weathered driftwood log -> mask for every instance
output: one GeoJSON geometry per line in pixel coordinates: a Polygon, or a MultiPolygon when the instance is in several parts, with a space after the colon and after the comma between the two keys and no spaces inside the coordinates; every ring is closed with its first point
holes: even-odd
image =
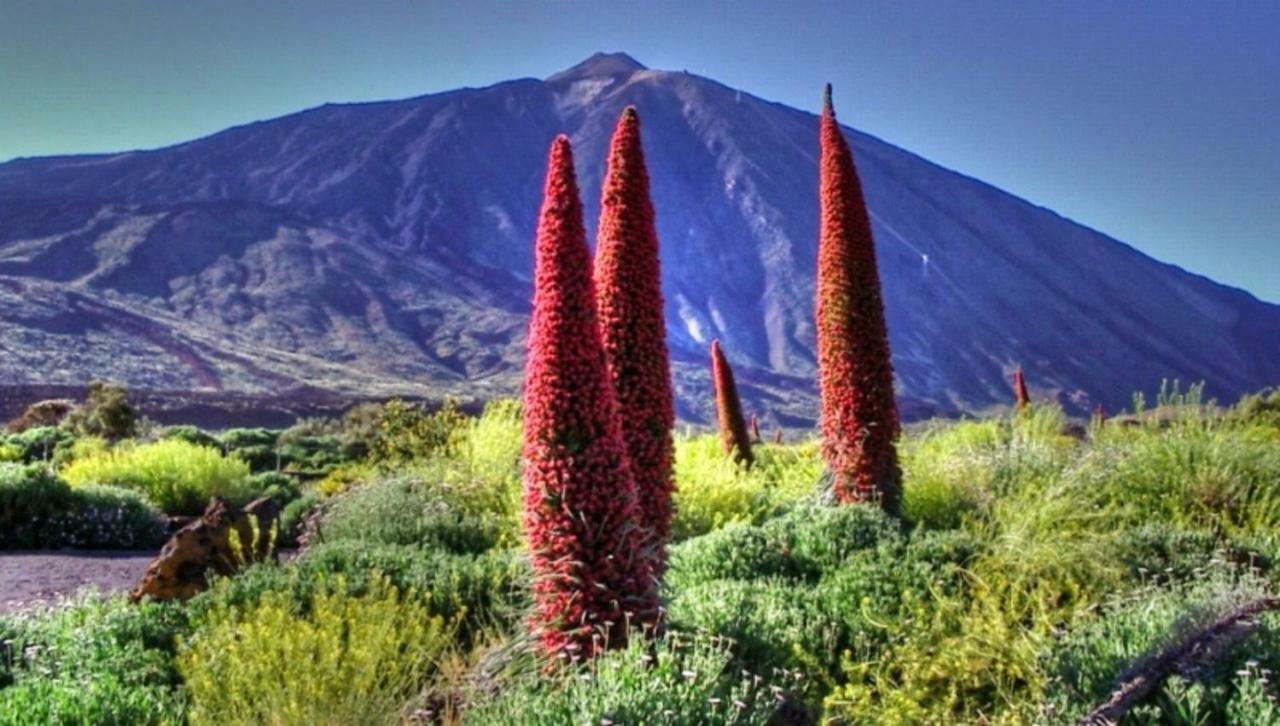
{"type": "Polygon", "coordinates": [[[1142,701],[1170,675],[1192,672],[1196,667],[1212,663],[1253,632],[1257,625],[1252,618],[1266,611],[1280,609],[1280,597],[1269,597],[1255,600],[1230,611],[1209,625],[1191,634],[1176,645],[1144,663],[1127,675],[1110,697],[1078,722],[1079,726],[1101,726],[1118,723],[1129,710],[1142,701]]]}
{"type": "Polygon", "coordinates": [[[181,528],[171,537],[131,593],[131,599],[136,602],[147,596],[160,600],[187,600],[205,589],[211,574],[229,576],[251,563],[264,560],[273,555],[272,531],[282,508],[271,498],[260,498],[240,509],[215,496],[201,517],[181,528]]]}

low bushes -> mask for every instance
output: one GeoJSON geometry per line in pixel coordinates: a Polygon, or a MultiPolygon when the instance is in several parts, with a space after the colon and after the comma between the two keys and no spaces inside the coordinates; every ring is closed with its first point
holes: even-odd
{"type": "Polygon", "coordinates": [[[147,603],[133,607],[122,596],[109,598],[90,595],[53,609],[0,617],[0,724],[102,724],[110,726],[184,723],[184,700],[172,659],[175,637],[184,630],[185,620],[178,606],[147,603]]]}
{"type": "Polygon", "coordinates": [[[165,536],[166,524],[162,516],[140,495],[134,492],[99,486],[71,487],[40,465],[0,464],[0,549],[36,549],[73,547],[91,549],[132,549],[158,546],[165,536]]]}
{"type": "Polygon", "coordinates": [[[63,428],[46,426],[27,429],[19,433],[0,435],[0,443],[7,452],[3,460],[27,463],[57,461],[71,447],[75,439],[74,434],[63,428]]]}
{"type": "Polygon", "coordinates": [[[959,565],[972,557],[978,545],[960,536],[931,536],[909,544],[894,521],[874,506],[822,507],[804,505],[759,527],[738,523],[673,546],[669,573],[671,621],[679,626],[704,630],[733,638],[737,643],[735,651],[744,667],[764,672],[772,668],[797,668],[827,681],[840,677],[844,657],[874,658],[899,622],[929,602],[935,592],[957,592],[962,586],[959,565]]]}
{"type": "Polygon", "coordinates": [[[758,445],[753,449],[756,460],[750,469],[744,468],[724,453],[715,436],[703,435],[694,437],[675,437],[675,515],[672,525],[673,540],[679,540],[703,534],[731,522],[759,523],[785,510],[799,500],[813,495],[824,467],[815,444],[779,446],[773,445],[758,445]]]}
{"type": "MultiPolygon", "coordinates": [[[[1052,674],[1045,707],[1045,718],[1061,723],[1072,723],[1107,698],[1127,671],[1244,602],[1264,596],[1268,590],[1266,582],[1218,563],[1195,581],[1144,587],[1109,603],[1100,617],[1063,637],[1045,658],[1046,669],[1052,674]]],[[[1259,632],[1233,653],[1199,653],[1199,667],[1189,680],[1174,676],[1134,713],[1138,721],[1156,723],[1222,723],[1255,724],[1276,723],[1276,697],[1269,677],[1280,671],[1280,613],[1261,616],[1259,632]]]]}
{"type": "Polygon", "coordinates": [[[451,484],[439,481],[430,471],[382,476],[332,499],[326,506],[326,512],[315,533],[319,542],[346,539],[389,544],[415,544],[430,547],[439,547],[457,553],[477,553],[490,549],[498,543],[508,525],[501,516],[472,505],[470,487],[464,483],[451,484]]]}
{"type": "Polygon", "coordinates": [[[341,577],[317,582],[307,610],[300,612],[287,592],[269,592],[246,607],[218,605],[202,613],[196,630],[182,645],[176,662],[191,702],[188,716],[192,724],[253,723],[280,723],[391,724],[399,722],[399,711],[451,640],[450,624],[428,610],[412,592],[400,592],[384,578],[372,578],[364,595],[351,595],[341,577]]]}
{"type": "Polygon", "coordinates": [[[280,435],[279,431],[262,428],[235,428],[226,430],[218,437],[224,451],[230,456],[234,456],[248,464],[253,472],[273,471],[282,464],[276,450],[277,441],[280,435]]]}
{"type": "MultiPolygon", "coordinates": [[[[463,713],[463,723],[543,726],[550,724],[758,724],[767,722],[777,712],[788,707],[786,692],[791,683],[791,674],[753,674],[734,667],[731,643],[719,637],[672,632],[654,644],[641,637],[630,638],[626,648],[606,653],[579,668],[568,668],[553,676],[539,676],[533,668],[523,676],[501,683],[494,693],[474,695],[475,703],[463,713]]],[[[801,706],[789,705],[802,713],[801,706]]]]}
{"type": "Polygon", "coordinates": [[[139,491],[164,511],[171,514],[197,515],[203,511],[211,497],[220,496],[237,503],[244,503],[253,494],[248,487],[249,466],[237,459],[225,457],[215,449],[194,445],[178,439],[169,439],[141,445],[125,444],[76,459],[63,470],[63,476],[74,486],[101,484],[139,491]]]}

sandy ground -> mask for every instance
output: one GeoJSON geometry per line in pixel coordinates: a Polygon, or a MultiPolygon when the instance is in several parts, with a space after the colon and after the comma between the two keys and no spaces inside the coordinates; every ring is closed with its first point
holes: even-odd
{"type": "Polygon", "coordinates": [[[150,551],[38,551],[34,552],[0,552],[0,613],[11,612],[33,604],[55,601],[60,597],[73,594],[82,587],[95,587],[105,592],[128,590],[138,581],[157,552],[150,551]]]}

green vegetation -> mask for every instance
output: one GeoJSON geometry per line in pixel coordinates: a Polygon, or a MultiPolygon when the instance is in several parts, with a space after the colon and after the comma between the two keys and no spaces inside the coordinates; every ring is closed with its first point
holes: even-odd
{"type": "Polygon", "coordinates": [[[247,485],[249,467],[239,459],[225,457],[219,450],[188,443],[178,439],[167,439],[152,443],[136,445],[124,444],[90,453],[71,462],[63,471],[63,476],[74,486],[98,484],[140,491],[167,513],[195,515],[203,511],[212,496],[220,496],[241,504],[252,495],[247,485]]]}
{"type": "Polygon", "coordinates": [[[175,638],[185,626],[185,619],[178,606],[151,604],[132,606],[121,597],[84,596],[60,607],[0,618],[0,724],[104,724],[110,726],[141,724],[182,724],[185,702],[174,662],[175,638]]]}
{"type": "Polygon", "coordinates": [[[165,524],[160,514],[140,495],[130,491],[94,485],[73,488],[41,466],[0,463],[0,549],[36,549],[70,547],[89,549],[125,549],[155,547],[163,541],[165,524]]]}
{"type": "MultiPolygon", "coordinates": [[[[816,444],[758,445],[751,470],[732,463],[712,435],[676,436],[677,516],[663,592],[667,634],[584,662],[548,666],[534,656],[526,626],[532,576],[519,525],[521,429],[518,405],[495,402],[479,417],[454,416],[446,434],[417,414],[396,414],[410,440],[438,442],[418,454],[381,443],[316,479],[277,469],[281,435],[245,430],[216,437],[229,450],[265,446],[273,463],[255,476],[240,458],[197,443],[201,432],[184,430],[156,443],[53,438],[68,472],[120,462],[152,446],[178,446],[237,471],[240,498],[267,490],[288,504],[282,534],[313,514],[305,552],[285,564],[259,563],[179,608],[87,596],[56,609],[0,618],[0,723],[392,722],[404,718],[451,723],[766,723],[779,707],[796,723],[1071,723],[1107,697],[1122,675],[1245,601],[1275,593],[1280,537],[1280,427],[1270,408],[1252,399],[1225,411],[1171,393],[1143,415],[1090,426],[1082,439],[1056,407],[1034,406],[1010,418],[930,424],[904,437],[899,448],[904,475],[902,521],[870,506],[826,506],[816,444]]],[[[1229,650],[1162,684],[1130,713],[1133,724],[1276,723],[1280,614],[1267,614],[1229,650]]],[[[72,525],[33,525],[90,510],[91,497],[109,498],[135,514],[99,546],[124,546],[133,531],[156,536],[161,522],[145,485],[67,487],[45,464],[0,464],[0,546],[50,546],[85,541],[72,525]]],[[[296,440],[330,438],[339,451],[354,451],[346,419],[336,428],[309,421],[296,440]]],[[[136,472],[111,482],[146,481],[136,472]]],[[[360,415],[381,421],[378,406],[360,415]]]]}
{"type": "Polygon", "coordinates": [[[627,648],[602,655],[579,670],[563,672],[549,678],[539,676],[533,667],[493,694],[475,694],[475,705],[463,713],[463,724],[576,724],[581,723],[764,724],[778,708],[773,688],[789,685],[786,673],[772,680],[735,668],[731,642],[722,638],[671,633],[651,647],[640,636],[631,639],[627,648]]]}
{"type": "Polygon", "coordinates": [[[420,603],[413,592],[401,593],[383,578],[373,578],[364,595],[350,596],[341,578],[317,581],[306,612],[299,612],[286,592],[269,592],[245,609],[218,605],[203,612],[193,635],[184,640],[176,662],[191,703],[187,716],[193,724],[315,724],[397,724],[397,714],[430,667],[450,643],[450,626],[420,603]]]}

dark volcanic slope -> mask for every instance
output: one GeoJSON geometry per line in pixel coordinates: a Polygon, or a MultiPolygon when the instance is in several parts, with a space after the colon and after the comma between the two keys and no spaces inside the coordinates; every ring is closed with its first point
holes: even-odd
{"type": "MultiPolygon", "coordinates": [[[[454,391],[482,397],[518,389],[533,234],[546,150],[555,133],[567,131],[574,140],[590,219],[594,223],[608,135],[622,107],[635,103],[642,116],[662,243],[667,312],[684,417],[698,418],[705,409],[705,344],[720,336],[743,378],[745,396],[787,424],[813,416],[812,297],[816,236],[816,118],[691,74],[648,70],[621,54],[598,56],[544,81],[528,79],[393,102],[325,106],[164,149],[124,154],[14,160],[0,169],[0,383],[77,383],[89,376],[113,376],[137,386],[275,391],[302,384],[367,393],[454,391]]],[[[979,409],[1008,400],[1007,372],[1020,361],[1038,395],[1059,394],[1085,407],[1098,400],[1114,410],[1164,377],[1208,380],[1210,394],[1225,398],[1280,380],[1280,308],[1152,259],[1106,236],[856,131],[852,139],[875,223],[900,392],[908,414],[979,409]]]]}

